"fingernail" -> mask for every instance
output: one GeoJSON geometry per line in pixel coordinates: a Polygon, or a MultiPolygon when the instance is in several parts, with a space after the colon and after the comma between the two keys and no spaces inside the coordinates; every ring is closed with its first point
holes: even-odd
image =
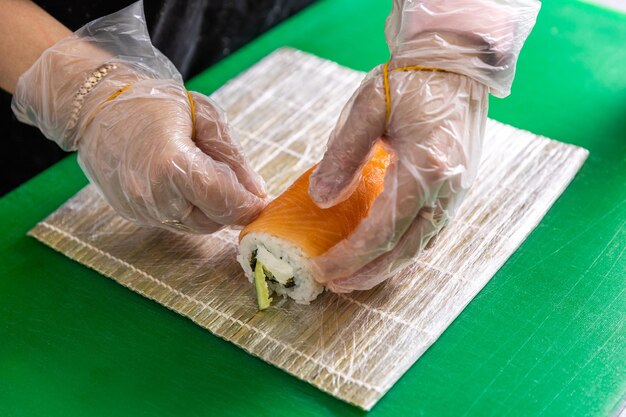
{"type": "Polygon", "coordinates": [[[261,194],[260,196],[262,197],[266,197],[267,195],[267,187],[265,181],[261,175],[259,174],[257,174],[257,182],[259,186],[259,190],[261,194]]]}
{"type": "Polygon", "coordinates": [[[310,267],[314,280],[321,284],[325,284],[324,274],[323,270],[318,262],[314,258],[310,263],[310,267]]]}
{"type": "Polygon", "coordinates": [[[331,197],[332,185],[327,183],[322,180],[315,178],[311,177],[309,185],[309,194],[314,203],[321,208],[327,208],[332,206],[331,201],[331,197]]]}
{"type": "Polygon", "coordinates": [[[261,198],[267,197],[267,190],[265,182],[263,178],[256,172],[252,171],[253,175],[252,173],[250,180],[246,182],[246,188],[251,192],[257,196],[261,198]]]}

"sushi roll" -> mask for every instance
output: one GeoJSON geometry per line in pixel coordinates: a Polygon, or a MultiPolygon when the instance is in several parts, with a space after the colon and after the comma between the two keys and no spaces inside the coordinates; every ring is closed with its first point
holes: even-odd
{"type": "Polygon", "coordinates": [[[317,281],[311,263],[311,259],[322,254],[339,242],[349,236],[368,213],[374,201],[383,189],[385,173],[392,157],[378,144],[372,152],[372,156],[363,168],[354,192],[345,201],[326,209],[319,208],[309,196],[309,178],[316,166],[312,167],[299,177],[288,189],[269,204],[254,221],[247,225],[240,233],[238,261],[241,265],[247,278],[255,286],[259,309],[266,309],[270,304],[272,294],[290,297],[297,303],[308,304],[324,291],[324,286],[317,281]]]}

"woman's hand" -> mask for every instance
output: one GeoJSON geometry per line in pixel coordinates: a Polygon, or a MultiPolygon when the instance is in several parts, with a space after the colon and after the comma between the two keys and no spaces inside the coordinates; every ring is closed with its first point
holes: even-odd
{"type": "Polygon", "coordinates": [[[387,40],[392,56],[387,67],[379,67],[371,71],[345,107],[330,138],[327,151],[319,166],[310,178],[310,196],[321,208],[335,205],[351,194],[374,143],[380,138],[395,157],[386,174],[384,190],[374,203],[368,216],[350,236],[313,261],[317,278],[333,291],[340,292],[370,288],[386,279],[411,261],[451,219],[475,178],[480,159],[488,105],[488,92],[502,98],[509,94],[518,54],[535,21],[540,5],[537,0],[393,0],[393,8],[386,25],[387,40]]]}
{"type": "Polygon", "coordinates": [[[186,92],[180,75],[168,59],[152,46],[146,27],[141,4],[136,3],[119,12],[96,20],[46,49],[32,66],[18,79],[12,105],[15,114],[20,120],[38,127],[48,137],[67,150],[78,150],[80,166],[111,206],[123,216],[141,224],[197,233],[211,233],[226,225],[243,225],[253,219],[265,205],[265,194],[262,178],[251,169],[240,147],[229,132],[225,118],[215,104],[202,94],[186,92]]]}
{"type": "Polygon", "coordinates": [[[334,292],[368,289],[388,278],[396,271],[411,261],[449,221],[473,181],[478,166],[487,107],[487,89],[479,83],[461,75],[430,71],[390,71],[389,80],[391,103],[389,118],[387,123],[383,70],[378,66],[367,77],[344,109],[331,136],[326,154],[310,180],[310,193],[315,202],[322,207],[333,206],[350,195],[374,144],[380,139],[393,154],[393,161],[386,174],[384,190],[374,203],[368,216],[349,237],[314,260],[316,275],[334,292]]]}
{"type": "Polygon", "coordinates": [[[98,187],[111,206],[124,217],[143,224],[199,233],[211,233],[227,225],[245,225],[254,218],[265,205],[263,182],[251,168],[240,147],[232,138],[221,112],[207,97],[193,92],[190,99],[182,85],[171,81],[155,80],[143,80],[135,83],[113,100],[106,103],[97,111],[78,143],[79,163],[92,182],[98,187]]]}

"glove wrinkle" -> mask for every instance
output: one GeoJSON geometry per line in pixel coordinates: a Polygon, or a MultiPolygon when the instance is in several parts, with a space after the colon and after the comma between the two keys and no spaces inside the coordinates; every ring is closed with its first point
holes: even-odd
{"type": "Polygon", "coordinates": [[[155,226],[178,232],[211,233],[226,225],[242,225],[252,220],[266,204],[263,180],[250,166],[241,148],[229,133],[225,118],[213,102],[199,93],[190,93],[183,87],[182,78],[172,63],[151,44],[146,27],[141,1],[118,12],[93,21],[48,49],[18,81],[11,106],[18,119],[38,127],[46,136],[67,150],[78,150],[78,162],[86,175],[107,202],[123,217],[146,226],[155,226]],[[106,75],[96,79],[93,72],[104,66],[109,69],[106,75]]]}
{"type": "Polygon", "coordinates": [[[310,196],[321,207],[330,207],[348,197],[373,144],[380,138],[395,158],[386,171],[384,189],[372,206],[369,213],[352,234],[312,261],[317,279],[333,291],[340,292],[369,289],[385,280],[413,261],[420,252],[432,246],[433,239],[453,218],[474,180],[479,166],[488,109],[488,96],[504,97],[509,95],[519,52],[534,24],[540,5],[537,0],[395,0],[386,25],[386,34],[391,56],[389,63],[371,70],[343,110],[332,133],[323,159],[310,178],[310,196]]]}

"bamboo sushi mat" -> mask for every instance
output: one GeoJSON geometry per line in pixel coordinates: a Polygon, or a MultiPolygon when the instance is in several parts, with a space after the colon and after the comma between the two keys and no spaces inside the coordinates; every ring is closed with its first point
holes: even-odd
{"type": "MultiPolygon", "coordinates": [[[[51,247],[184,316],[228,341],[334,396],[365,409],[370,409],[423,353],[434,342],[528,236],[575,175],[589,152],[490,120],[487,125],[483,159],[477,181],[453,223],[440,236],[435,246],[395,277],[372,290],[341,295],[325,293],[308,307],[284,300],[265,312],[258,312],[253,286],[248,283],[235,259],[237,230],[225,230],[209,236],[181,235],[155,229],[139,227],[118,217],[89,185],[31,230],[30,234],[51,247]]],[[[271,196],[276,196],[323,154],[325,142],[342,107],[365,74],[296,50],[279,49],[228,83],[212,96],[227,112],[232,126],[256,168],[267,181],[271,196]]]]}

